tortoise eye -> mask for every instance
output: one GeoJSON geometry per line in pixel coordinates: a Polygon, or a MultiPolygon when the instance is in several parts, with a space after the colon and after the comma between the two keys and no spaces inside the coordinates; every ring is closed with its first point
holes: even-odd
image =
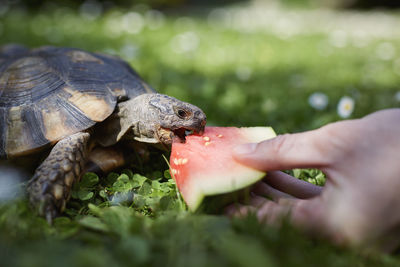
{"type": "Polygon", "coordinates": [[[184,110],[180,110],[179,109],[178,114],[180,117],[185,117],[186,116],[186,112],[184,110]]]}
{"type": "Polygon", "coordinates": [[[177,109],[176,114],[177,114],[179,118],[184,119],[190,119],[188,118],[192,115],[191,114],[190,112],[183,109],[177,109]]]}

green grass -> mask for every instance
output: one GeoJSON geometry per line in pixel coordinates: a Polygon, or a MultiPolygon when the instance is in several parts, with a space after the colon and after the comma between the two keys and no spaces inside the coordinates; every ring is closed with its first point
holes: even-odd
{"type": "MultiPolygon", "coordinates": [[[[197,105],[207,113],[209,125],[230,126],[270,125],[279,133],[309,130],[340,119],[336,110],[340,97],[347,95],[355,100],[355,108],[351,118],[357,118],[380,109],[400,106],[400,102],[394,98],[400,83],[400,51],[391,59],[381,59],[376,51],[383,43],[390,42],[393,47],[399,47],[400,39],[373,38],[362,48],[351,45],[341,48],[331,45],[329,34],[313,33],[298,35],[287,39],[268,31],[243,32],[217,24],[209,25],[203,17],[167,16],[160,27],[153,29],[146,25],[136,34],[131,33],[137,15],[125,16],[128,27],[123,31],[124,16],[126,12],[114,10],[95,20],[89,20],[68,9],[59,9],[31,14],[19,11],[10,12],[0,18],[0,43],[20,43],[33,47],[48,44],[77,47],[93,51],[104,51],[118,54],[125,59],[157,90],[197,105]],[[315,92],[322,92],[328,96],[329,102],[324,110],[316,110],[309,105],[308,97],[315,92]]],[[[399,257],[379,254],[363,255],[355,251],[338,248],[320,240],[309,239],[288,225],[278,229],[261,225],[252,217],[230,221],[224,216],[189,213],[177,194],[174,182],[170,179],[165,162],[160,156],[152,165],[135,166],[121,173],[100,177],[89,175],[77,186],[64,216],[56,219],[53,228],[29,210],[25,199],[0,205],[0,257],[4,266],[185,266],[397,266],[400,262],[399,257]]],[[[295,175],[315,183],[324,183],[319,172],[295,170],[295,175]]]]}

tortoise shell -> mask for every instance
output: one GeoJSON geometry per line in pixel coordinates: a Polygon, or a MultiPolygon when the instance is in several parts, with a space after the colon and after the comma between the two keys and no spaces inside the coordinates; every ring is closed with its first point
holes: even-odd
{"type": "Polygon", "coordinates": [[[112,114],[117,102],[123,101],[145,93],[151,93],[155,91],[144,83],[135,71],[125,62],[118,58],[98,53],[91,53],[77,49],[46,46],[31,50],[23,46],[17,45],[9,45],[0,48],[0,158],[21,156],[30,154],[47,145],[54,143],[63,138],[74,133],[85,130],[102,121],[112,114]]]}

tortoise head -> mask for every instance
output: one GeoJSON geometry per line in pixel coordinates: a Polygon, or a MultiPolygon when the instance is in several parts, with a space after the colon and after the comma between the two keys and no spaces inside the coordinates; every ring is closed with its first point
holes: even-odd
{"type": "Polygon", "coordinates": [[[194,105],[184,102],[172,97],[160,94],[142,94],[132,99],[119,103],[117,111],[99,126],[97,137],[99,143],[104,146],[108,146],[118,142],[121,138],[128,139],[133,139],[141,142],[152,143],[161,143],[167,145],[171,144],[173,139],[177,139],[183,142],[187,133],[191,132],[201,134],[204,130],[206,122],[206,116],[202,110],[194,105]]]}
{"type": "Polygon", "coordinates": [[[147,132],[149,132],[151,137],[153,132],[155,133],[153,137],[160,142],[166,144],[172,143],[172,138],[178,138],[182,141],[184,141],[186,134],[191,132],[201,134],[204,130],[206,122],[206,116],[202,110],[196,106],[169,96],[160,94],[150,94],[148,99],[149,113],[153,115],[152,118],[148,119],[146,124],[147,128],[147,132]]]}

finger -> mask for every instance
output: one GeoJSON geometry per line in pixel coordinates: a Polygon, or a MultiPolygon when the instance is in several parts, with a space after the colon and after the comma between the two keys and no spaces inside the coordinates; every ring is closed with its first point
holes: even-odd
{"type": "MultiPolygon", "coordinates": [[[[324,204],[323,200],[319,197],[308,200],[298,199],[292,199],[282,198],[277,202],[266,200],[262,205],[257,208],[253,206],[237,205],[231,205],[226,210],[226,214],[231,217],[244,217],[250,214],[255,214],[259,221],[271,225],[279,226],[283,221],[286,218],[295,226],[306,232],[309,235],[329,238],[334,242],[339,244],[344,243],[346,239],[342,232],[337,230],[337,225],[333,224],[332,223],[329,217],[329,211],[324,204]]],[[[260,204],[261,200],[255,200],[256,204],[260,204]]]]}
{"type": "Polygon", "coordinates": [[[250,205],[244,205],[235,203],[229,206],[225,209],[225,214],[231,217],[244,217],[250,214],[255,214],[260,221],[270,224],[274,224],[278,225],[284,217],[289,215],[297,200],[293,199],[287,199],[279,201],[279,203],[263,198],[255,196],[251,198],[250,205]]]}
{"type": "Polygon", "coordinates": [[[231,217],[244,217],[250,214],[255,214],[260,221],[268,224],[277,225],[281,223],[282,219],[289,215],[291,210],[291,205],[286,204],[284,205],[265,199],[262,201],[256,198],[253,204],[256,204],[258,207],[247,205],[249,206],[243,205],[233,205],[229,206],[226,210],[226,214],[231,217]]]}
{"type": "Polygon", "coordinates": [[[323,188],[291,176],[285,173],[278,171],[269,171],[264,181],[274,189],[279,192],[288,194],[297,198],[305,199],[310,198],[317,196],[321,193],[323,188]]]}
{"type": "Polygon", "coordinates": [[[311,200],[293,199],[282,198],[277,202],[267,200],[263,201],[257,198],[253,202],[259,207],[236,204],[228,206],[225,210],[225,214],[232,218],[233,217],[245,217],[251,214],[255,214],[260,222],[263,222],[267,224],[279,226],[286,217],[294,226],[298,227],[311,235],[328,237],[337,243],[341,238],[341,234],[334,230],[327,220],[327,210],[324,206],[322,200],[319,198],[315,198],[311,200]]]}
{"type": "Polygon", "coordinates": [[[256,184],[255,184],[251,191],[258,195],[265,197],[270,198],[275,201],[281,198],[292,198],[294,197],[284,192],[282,192],[274,188],[268,184],[264,182],[260,182],[256,184]]]}
{"type": "Polygon", "coordinates": [[[263,206],[258,209],[257,214],[258,219],[269,224],[279,225],[285,217],[294,225],[304,230],[313,234],[325,234],[330,230],[325,223],[324,209],[320,199],[316,200],[317,199],[308,200],[292,199],[282,198],[277,203],[272,201],[266,202],[263,206]]]}
{"type": "Polygon", "coordinates": [[[253,206],[254,207],[258,208],[262,206],[268,201],[271,201],[265,198],[257,195],[252,194],[251,199],[250,197],[249,205],[253,206]]]}
{"type": "Polygon", "coordinates": [[[291,210],[291,206],[289,205],[281,205],[275,202],[269,201],[270,202],[266,202],[263,206],[258,209],[257,214],[257,218],[262,222],[273,225],[279,225],[285,217],[289,216],[291,210]]]}
{"type": "Polygon", "coordinates": [[[260,170],[266,171],[287,169],[300,168],[314,168],[326,167],[329,163],[329,149],[327,137],[320,129],[302,133],[280,135],[272,139],[267,140],[260,143],[253,143],[237,146],[233,151],[234,158],[241,163],[260,170]]]}
{"type": "Polygon", "coordinates": [[[224,213],[229,217],[244,217],[252,213],[255,214],[257,210],[256,207],[243,205],[236,203],[230,205],[225,208],[224,213]]]}

